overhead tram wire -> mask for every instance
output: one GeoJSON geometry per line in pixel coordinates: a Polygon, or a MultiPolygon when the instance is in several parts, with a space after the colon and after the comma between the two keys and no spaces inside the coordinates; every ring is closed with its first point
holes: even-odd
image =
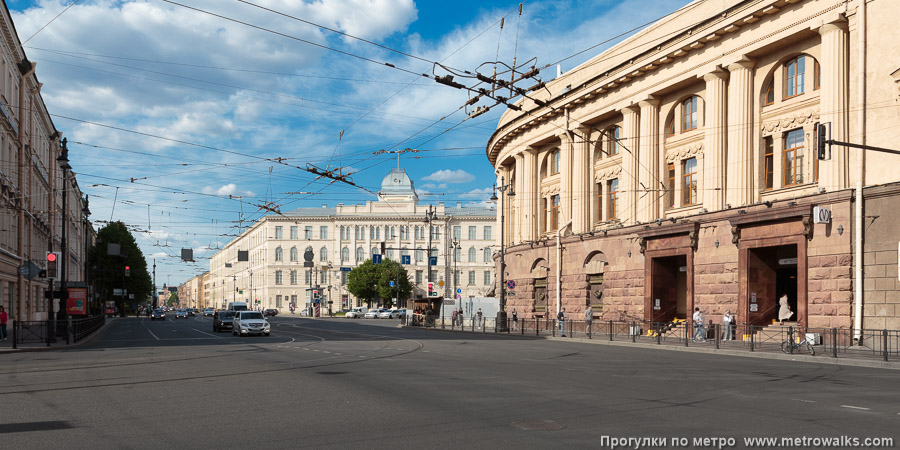
{"type": "Polygon", "coordinates": [[[80,0],[75,0],[68,5],[59,13],[55,16],[48,22],[36,31],[29,37],[24,41],[20,44],[23,46],[33,38],[36,36],[72,7],[76,5],[80,0]]]}

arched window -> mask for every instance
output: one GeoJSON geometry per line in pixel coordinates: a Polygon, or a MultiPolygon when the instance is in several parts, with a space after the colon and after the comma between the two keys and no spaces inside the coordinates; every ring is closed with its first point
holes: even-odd
{"type": "Polygon", "coordinates": [[[666,129],[666,136],[674,136],[675,134],[675,119],[673,114],[673,117],[667,122],[666,129]]]}
{"type": "Polygon", "coordinates": [[[280,246],[275,249],[275,261],[278,262],[282,261],[283,259],[283,251],[281,247],[280,246]]]}
{"type": "Polygon", "coordinates": [[[298,260],[298,250],[295,246],[290,249],[290,261],[295,262],[299,261],[298,260]]]}
{"type": "Polygon", "coordinates": [[[560,158],[560,151],[557,149],[551,152],[549,156],[549,175],[554,175],[559,174],[560,158]]]}
{"type": "Polygon", "coordinates": [[[472,263],[476,262],[477,256],[476,249],[472,246],[468,251],[468,262],[472,263]]]}
{"type": "Polygon", "coordinates": [[[328,251],[326,247],[322,247],[321,249],[320,247],[320,262],[326,262],[328,259],[328,251]]]}
{"type": "Polygon", "coordinates": [[[345,261],[349,261],[350,255],[349,248],[347,247],[343,247],[341,253],[341,260],[347,262],[345,261]]]}
{"type": "Polygon", "coordinates": [[[693,96],[682,102],[683,124],[683,132],[690,131],[698,128],[698,109],[699,97],[693,96]]]}
{"type": "Polygon", "coordinates": [[[484,262],[488,263],[492,261],[492,255],[491,250],[488,246],[483,249],[483,254],[484,254],[483,258],[483,262],[484,262]]]}
{"type": "Polygon", "coordinates": [[[805,67],[805,57],[801,55],[786,62],[784,66],[784,98],[787,99],[804,93],[805,67]]]}
{"type": "Polygon", "coordinates": [[[356,259],[357,261],[361,261],[364,259],[365,255],[364,250],[362,247],[358,247],[356,250],[356,259]]]}
{"type": "Polygon", "coordinates": [[[619,154],[620,146],[619,142],[618,142],[621,137],[621,127],[617,126],[613,126],[606,131],[605,141],[606,143],[606,149],[608,156],[613,156],[619,154]]]}
{"type": "Polygon", "coordinates": [[[772,105],[774,102],[774,77],[770,77],[766,85],[766,88],[764,100],[764,106],[772,105]]]}

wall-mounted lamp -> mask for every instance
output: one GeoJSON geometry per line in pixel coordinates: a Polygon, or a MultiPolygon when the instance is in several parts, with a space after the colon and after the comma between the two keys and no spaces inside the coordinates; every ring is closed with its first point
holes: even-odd
{"type": "Polygon", "coordinates": [[[842,225],[843,224],[839,224],[837,230],[839,235],[842,235],[844,230],[844,229],[842,225]]]}
{"type": "Polygon", "coordinates": [[[630,259],[632,255],[632,254],[633,253],[629,250],[627,253],[627,255],[630,259]]]}
{"type": "Polygon", "coordinates": [[[718,248],[720,244],[719,240],[717,239],[714,243],[715,247],[718,248]]]}

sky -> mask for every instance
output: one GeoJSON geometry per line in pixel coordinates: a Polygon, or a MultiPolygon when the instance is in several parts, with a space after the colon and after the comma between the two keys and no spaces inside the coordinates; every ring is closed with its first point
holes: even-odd
{"type": "MultiPolygon", "coordinates": [[[[37,0],[7,0],[17,32],[43,86],[41,93],[56,128],[68,141],[70,163],[82,190],[90,199],[91,220],[97,230],[112,220],[128,224],[150,266],[156,261],[156,285],[177,285],[209,269],[209,257],[257,219],[269,213],[263,205],[285,212],[301,207],[372,202],[383,178],[398,164],[396,151],[401,149],[399,164],[414,182],[423,203],[487,203],[495,177],[484,151],[503,111],[500,106],[472,119],[463,105],[471,95],[422,76],[478,71],[490,76],[496,60],[509,65],[514,58],[545,68],[539,78],[547,82],[556,76],[556,62],[567,72],[617,41],[571,57],[631,29],[656,20],[687,4],[687,0],[554,0],[525,2],[519,17],[519,2],[494,0],[444,2],[403,0],[37,0]],[[315,176],[310,167],[346,176],[356,186],[315,176]],[[181,248],[193,248],[195,262],[182,262],[181,248]]],[[[474,87],[474,80],[456,77],[456,81],[474,87]]]]}

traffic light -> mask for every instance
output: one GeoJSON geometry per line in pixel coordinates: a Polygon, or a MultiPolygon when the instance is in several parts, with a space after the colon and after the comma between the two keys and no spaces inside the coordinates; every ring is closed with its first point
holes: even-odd
{"type": "Polygon", "coordinates": [[[60,256],[59,252],[50,252],[46,252],[47,269],[47,277],[52,278],[57,278],[58,271],[57,269],[60,256]]]}
{"type": "Polygon", "coordinates": [[[321,294],[320,290],[313,290],[313,298],[317,300],[321,298],[320,295],[321,294]]]}
{"type": "Polygon", "coordinates": [[[816,134],[817,138],[816,142],[817,154],[817,160],[825,160],[829,159],[826,144],[828,128],[826,124],[817,124],[816,129],[816,134]]]}
{"type": "Polygon", "coordinates": [[[383,240],[380,244],[380,253],[381,255],[385,255],[386,249],[386,242],[384,241],[383,240]]]}
{"type": "Polygon", "coordinates": [[[428,296],[432,296],[433,294],[434,283],[429,282],[427,285],[428,289],[428,296]]]}
{"type": "Polygon", "coordinates": [[[125,265],[127,266],[125,266],[124,274],[126,277],[130,276],[130,266],[125,265]]]}

